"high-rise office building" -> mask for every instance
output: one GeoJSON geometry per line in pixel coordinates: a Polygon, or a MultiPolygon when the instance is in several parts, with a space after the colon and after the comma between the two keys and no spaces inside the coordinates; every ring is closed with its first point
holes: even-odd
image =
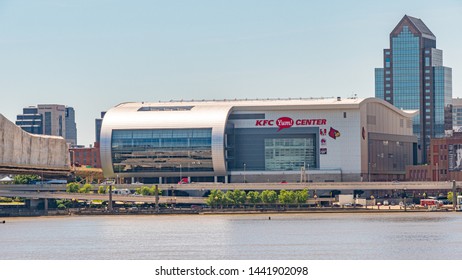
{"type": "Polygon", "coordinates": [[[405,15],[390,34],[390,48],[383,51],[383,62],[384,68],[375,68],[375,96],[385,100],[401,109],[408,110],[419,110],[419,114],[413,119],[413,132],[418,137],[419,147],[419,157],[421,162],[427,162],[427,150],[430,143],[430,139],[444,137],[447,132],[452,131],[452,69],[443,65],[443,51],[436,48],[436,37],[425,24],[422,20],[405,15]]]}
{"type": "Polygon", "coordinates": [[[66,132],[65,137],[68,143],[71,143],[71,145],[77,145],[77,129],[75,119],[75,111],[73,107],[66,107],[65,122],[66,128],[66,132]]]}
{"type": "Polygon", "coordinates": [[[34,134],[43,134],[43,117],[42,115],[38,113],[38,109],[35,107],[31,107],[27,108],[23,108],[23,114],[17,115],[16,125],[20,127],[25,131],[34,134]]]}
{"type": "Polygon", "coordinates": [[[95,119],[95,142],[98,143],[100,142],[100,138],[101,128],[103,120],[104,117],[106,112],[104,111],[105,112],[101,112],[100,118],[95,119]]]}
{"type": "Polygon", "coordinates": [[[77,145],[77,133],[75,119],[75,112],[73,108],[55,104],[41,104],[34,107],[23,108],[23,114],[17,115],[16,125],[17,125],[29,133],[59,136],[64,138],[72,145],[77,145]]]}

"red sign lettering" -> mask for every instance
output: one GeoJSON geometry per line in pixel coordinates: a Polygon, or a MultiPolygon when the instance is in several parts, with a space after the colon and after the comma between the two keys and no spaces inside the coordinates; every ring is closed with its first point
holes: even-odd
{"type": "Polygon", "coordinates": [[[255,126],[273,126],[274,124],[274,120],[256,120],[256,122],[255,126]]]}
{"type": "Polygon", "coordinates": [[[278,131],[282,130],[283,129],[292,127],[294,124],[298,126],[322,126],[327,124],[327,120],[325,119],[297,119],[295,122],[292,118],[286,117],[282,117],[276,120],[256,120],[255,125],[256,126],[274,126],[274,125],[278,126],[278,131]]]}

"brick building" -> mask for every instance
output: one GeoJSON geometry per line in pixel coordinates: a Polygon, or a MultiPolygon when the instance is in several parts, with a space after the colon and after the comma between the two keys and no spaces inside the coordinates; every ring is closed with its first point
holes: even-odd
{"type": "Polygon", "coordinates": [[[101,168],[100,152],[99,143],[95,142],[93,147],[79,147],[71,148],[69,149],[70,153],[71,163],[74,166],[90,166],[94,168],[101,168]]]}
{"type": "Polygon", "coordinates": [[[426,165],[412,166],[406,166],[406,179],[410,181],[450,181],[454,180],[458,181],[462,181],[462,134],[456,133],[453,137],[445,138],[432,139],[428,151],[428,162],[426,165]]]}

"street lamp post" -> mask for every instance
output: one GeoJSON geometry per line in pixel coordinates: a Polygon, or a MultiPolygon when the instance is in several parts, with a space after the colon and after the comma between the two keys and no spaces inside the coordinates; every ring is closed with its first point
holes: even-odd
{"type": "Polygon", "coordinates": [[[407,209],[406,200],[407,196],[406,191],[408,189],[404,188],[403,191],[403,198],[404,210],[406,213],[407,209]]]}
{"type": "Polygon", "coordinates": [[[436,181],[439,182],[439,165],[437,161],[436,166],[436,181]]]}
{"type": "Polygon", "coordinates": [[[368,164],[368,181],[369,183],[371,178],[370,175],[371,164],[369,161],[368,164]]]}
{"type": "Polygon", "coordinates": [[[71,162],[71,166],[74,172],[74,176],[75,174],[75,161],[76,163],[75,156],[75,150],[70,150],[70,151],[72,155],[71,162]]]}
{"type": "Polygon", "coordinates": [[[309,177],[309,170],[310,166],[308,163],[305,171],[306,182],[310,182],[309,177]]]}

